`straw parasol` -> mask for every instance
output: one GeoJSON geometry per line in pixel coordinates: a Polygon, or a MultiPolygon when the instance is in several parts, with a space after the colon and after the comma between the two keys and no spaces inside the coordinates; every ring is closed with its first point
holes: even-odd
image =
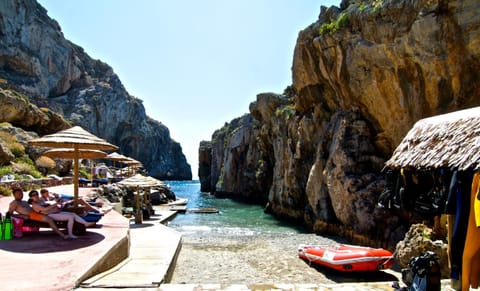
{"type": "Polygon", "coordinates": [[[114,165],[115,170],[116,168],[115,162],[119,162],[124,163],[131,160],[132,159],[116,152],[115,152],[108,154],[106,157],[106,159],[113,161],[114,165]]]}
{"type": "Polygon", "coordinates": [[[141,162],[136,160],[132,158],[128,158],[128,160],[121,162],[125,164],[126,164],[129,170],[129,172],[135,168],[139,168],[143,166],[141,162]]]}
{"type": "Polygon", "coordinates": [[[157,186],[161,186],[165,184],[164,183],[152,177],[144,176],[140,174],[135,175],[118,182],[118,184],[130,187],[136,187],[137,189],[136,202],[136,206],[135,223],[142,223],[142,214],[140,204],[140,197],[139,193],[140,193],[139,188],[149,188],[157,186]]]}
{"type": "Polygon", "coordinates": [[[107,155],[106,158],[107,159],[114,161],[118,161],[123,162],[121,161],[126,161],[130,160],[130,158],[116,152],[114,152],[107,155]]]}
{"type": "Polygon", "coordinates": [[[125,179],[117,183],[126,186],[131,186],[150,187],[161,186],[165,184],[161,181],[152,177],[148,176],[144,176],[140,174],[137,174],[133,176],[125,179]]]}
{"type": "MultiPolygon", "coordinates": [[[[64,148],[60,148],[58,149],[54,149],[48,150],[43,153],[43,156],[54,158],[69,159],[74,159],[75,157],[75,151],[74,149],[64,148]]],[[[96,159],[103,158],[107,156],[107,153],[99,150],[87,149],[80,149],[79,152],[79,158],[82,159],[96,159]]],[[[93,184],[93,172],[92,175],[92,181],[91,181],[93,184]]]]}
{"type": "MultiPolygon", "coordinates": [[[[74,159],[75,157],[75,150],[70,148],[60,148],[56,149],[51,149],[44,152],[43,155],[52,158],[70,159],[74,159]]],[[[103,158],[107,156],[107,153],[99,150],[87,149],[79,149],[78,154],[78,158],[81,159],[96,159],[103,158]]]]}
{"type": "Polygon", "coordinates": [[[419,120],[407,134],[399,145],[395,150],[391,158],[384,164],[388,168],[396,168],[409,167],[425,169],[439,168],[444,167],[457,170],[480,169],[480,106],[468,109],[449,113],[419,120]]]}
{"type": "Polygon", "coordinates": [[[79,126],[76,126],[69,129],[63,130],[53,134],[48,135],[28,141],[29,145],[37,146],[55,148],[67,148],[72,149],[74,164],[74,200],[76,204],[78,200],[79,167],[78,162],[81,150],[118,150],[117,146],[113,145],[102,139],[90,133],[79,126]]]}

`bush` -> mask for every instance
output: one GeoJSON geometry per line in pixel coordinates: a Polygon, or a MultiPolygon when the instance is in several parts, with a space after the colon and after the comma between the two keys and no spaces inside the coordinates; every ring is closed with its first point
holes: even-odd
{"type": "Polygon", "coordinates": [[[0,195],[9,196],[10,196],[14,193],[12,193],[12,189],[9,187],[5,185],[0,185],[0,195]]]}
{"type": "Polygon", "coordinates": [[[289,104],[276,109],[275,113],[276,117],[280,117],[282,116],[287,120],[288,120],[295,115],[296,112],[293,104],[289,104]]]}
{"type": "Polygon", "coordinates": [[[81,169],[79,169],[79,177],[82,177],[87,179],[91,179],[91,175],[87,169],[83,168],[81,169]]]}
{"type": "Polygon", "coordinates": [[[37,170],[33,164],[31,164],[19,162],[20,163],[12,163],[12,168],[15,174],[26,174],[31,175],[35,178],[39,178],[42,177],[41,173],[37,170]]]}
{"type": "Polygon", "coordinates": [[[34,166],[34,162],[26,155],[21,155],[23,156],[18,157],[13,160],[14,163],[21,163],[30,165],[34,166]]]}
{"type": "Polygon", "coordinates": [[[47,168],[54,168],[56,164],[54,160],[49,157],[45,156],[41,156],[35,161],[35,165],[38,167],[47,168]]]}
{"type": "Polygon", "coordinates": [[[0,167],[0,177],[1,177],[8,174],[13,174],[13,171],[12,166],[8,165],[9,166],[4,166],[0,167]]]}
{"type": "Polygon", "coordinates": [[[18,141],[15,136],[14,136],[7,132],[1,131],[0,132],[0,139],[5,142],[8,147],[10,150],[15,156],[16,157],[20,157],[24,155],[25,153],[25,147],[21,144],[18,141]]]}
{"type": "Polygon", "coordinates": [[[350,20],[349,15],[345,13],[341,13],[337,19],[330,23],[323,23],[319,30],[320,34],[324,34],[327,33],[331,35],[341,29],[345,28],[350,25],[350,20]]]}

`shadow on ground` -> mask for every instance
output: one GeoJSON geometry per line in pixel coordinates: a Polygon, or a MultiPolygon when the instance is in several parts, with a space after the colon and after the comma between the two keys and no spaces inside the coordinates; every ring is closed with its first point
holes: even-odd
{"type": "Polygon", "coordinates": [[[143,222],[139,224],[133,223],[131,223],[130,226],[131,229],[142,228],[151,227],[155,225],[152,223],[147,223],[143,222]]]}
{"type": "Polygon", "coordinates": [[[343,272],[332,269],[322,266],[314,264],[310,264],[309,262],[304,260],[304,262],[313,268],[325,275],[329,279],[337,283],[347,283],[370,282],[377,282],[394,281],[398,281],[397,277],[393,275],[383,271],[373,271],[351,272],[343,272]]]}
{"type": "Polygon", "coordinates": [[[64,239],[52,231],[46,230],[42,230],[38,232],[24,233],[22,237],[6,241],[1,241],[0,245],[0,249],[6,251],[22,253],[31,253],[33,254],[48,253],[70,251],[76,249],[84,248],[101,242],[106,238],[102,235],[95,232],[87,232],[86,234],[79,236],[75,239],[64,239]]]}

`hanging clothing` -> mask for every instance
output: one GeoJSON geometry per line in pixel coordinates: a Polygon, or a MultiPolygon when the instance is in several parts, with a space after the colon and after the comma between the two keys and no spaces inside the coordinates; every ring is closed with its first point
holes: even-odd
{"type": "MultiPolygon", "coordinates": [[[[474,196],[474,201],[473,206],[474,204],[475,218],[476,226],[479,227],[480,227],[480,192],[477,186],[477,193],[475,197],[474,196]]],[[[473,188],[472,189],[473,191],[473,188]]],[[[480,262],[479,263],[480,265],[480,262]]]]}
{"type": "Polygon", "coordinates": [[[477,219],[480,215],[479,211],[480,207],[475,207],[478,203],[480,192],[480,171],[478,171],[474,174],[471,189],[471,204],[472,206],[468,218],[468,225],[464,250],[463,255],[462,286],[462,290],[469,290],[469,286],[475,289],[478,288],[480,277],[480,229],[477,223],[477,219]]]}
{"type": "Polygon", "coordinates": [[[447,200],[445,208],[445,214],[455,215],[455,220],[453,225],[453,229],[451,239],[449,243],[449,257],[451,265],[451,278],[455,280],[459,280],[462,272],[462,261],[467,230],[470,207],[470,197],[472,181],[472,173],[468,171],[464,172],[455,171],[452,176],[447,200]]]}

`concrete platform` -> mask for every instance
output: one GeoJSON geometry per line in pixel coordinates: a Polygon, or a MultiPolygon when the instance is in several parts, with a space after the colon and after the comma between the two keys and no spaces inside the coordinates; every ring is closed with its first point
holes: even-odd
{"type": "MultiPolygon", "coordinates": [[[[64,240],[48,228],[42,229],[37,233],[24,233],[23,237],[7,241],[0,241],[0,283],[9,290],[70,290],[87,278],[111,268],[127,258],[129,254],[129,220],[113,210],[103,216],[96,228],[88,228],[86,234],[76,239],[70,239],[64,240]]],[[[13,197],[0,196],[0,210],[3,214],[8,210],[8,206],[13,197]]],[[[65,191],[59,193],[70,194],[68,187],[64,187],[65,191]]],[[[92,189],[81,189],[80,193],[87,191],[92,189]]]]}

